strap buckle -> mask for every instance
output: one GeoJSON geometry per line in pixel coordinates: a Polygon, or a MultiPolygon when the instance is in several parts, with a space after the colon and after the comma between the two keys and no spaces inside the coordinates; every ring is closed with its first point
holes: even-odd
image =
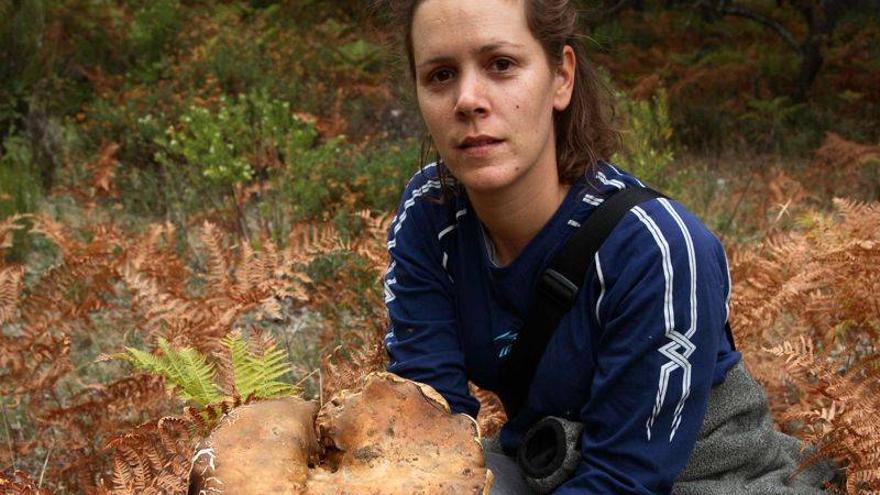
{"type": "Polygon", "coordinates": [[[556,303],[565,308],[571,307],[574,303],[579,287],[572,282],[563,275],[552,268],[547,268],[542,275],[538,287],[541,291],[556,303]]]}

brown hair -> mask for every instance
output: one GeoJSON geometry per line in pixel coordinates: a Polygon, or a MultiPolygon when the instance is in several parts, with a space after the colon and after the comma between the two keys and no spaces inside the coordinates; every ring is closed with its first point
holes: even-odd
{"type": "MultiPolygon", "coordinates": [[[[562,50],[565,45],[572,46],[576,60],[576,72],[571,102],[564,111],[554,111],[553,117],[559,181],[569,184],[573,183],[599,161],[608,160],[620,148],[620,133],[613,125],[614,110],[607,87],[602,83],[587,56],[581,41],[585,36],[579,32],[578,13],[571,0],[524,0],[527,22],[532,35],[539,41],[552,68],[561,64],[562,50]]],[[[390,8],[393,25],[402,26],[410,77],[415,81],[415,67],[412,38],[412,27],[415,11],[423,0],[384,0],[375,5],[381,9],[383,5],[390,8]]],[[[426,133],[419,159],[420,167],[424,165],[433,147],[426,133]]]]}

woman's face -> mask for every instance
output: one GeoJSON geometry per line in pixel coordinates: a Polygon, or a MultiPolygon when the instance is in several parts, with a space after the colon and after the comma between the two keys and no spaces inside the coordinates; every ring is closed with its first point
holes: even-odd
{"type": "Polygon", "coordinates": [[[566,46],[560,68],[551,68],[540,44],[528,28],[523,0],[425,0],[418,6],[413,20],[412,35],[417,97],[422,116],[441,156],[453,175],[473,194],[509,190],[520,191],[539,181],[557,177],[553,123],[553,109],[562,110],[570,103],[575,61],[571,48],[566,46]]]}

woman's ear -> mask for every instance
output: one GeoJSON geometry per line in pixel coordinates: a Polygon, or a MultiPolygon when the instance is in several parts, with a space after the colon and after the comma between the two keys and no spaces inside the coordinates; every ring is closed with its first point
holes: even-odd
{"type": "Polygon", "coordinates": [[[566,109],[570,103],[572,95],[576,68],[576,59],[574,51],[571,46],[566,44],[563,48],[561,60],[557,66],[554,78],[554,91],[553,106],[555,110],[562,111],[566,109]]]}

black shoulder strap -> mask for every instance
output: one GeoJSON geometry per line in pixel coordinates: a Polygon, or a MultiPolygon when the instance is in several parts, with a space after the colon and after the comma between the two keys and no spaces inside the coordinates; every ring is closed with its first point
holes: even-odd
{"type": "MultiPolygon", "coordinates": [[[[570,310],[583,283],[587,269],[593,261],[595,254],[622,217],[634,207],[644,202],[664,195],[649,188],[629,187],[614,193],[595,209],[550,263],[533,288],[528,315],[502,368],[502,393],[508,417],[513,417],[523,406],[536,369],[548,343],[563,316],[570,310]]],[[[728,324],[727,331],[729,340],[733,346],[733,338],[728,324]]]]}

